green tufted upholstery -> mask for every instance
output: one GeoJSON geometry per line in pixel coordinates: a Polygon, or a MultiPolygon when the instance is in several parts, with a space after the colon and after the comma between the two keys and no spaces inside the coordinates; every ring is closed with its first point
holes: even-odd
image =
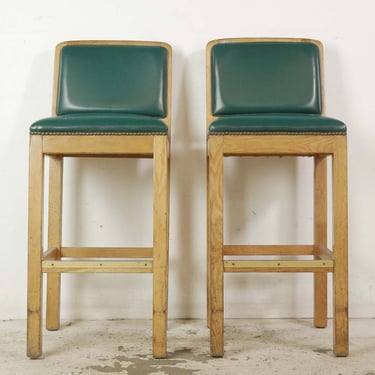
{"type": "Polygon", "coordinates": [[[59,70],[57,79],[56,117],[40,120],[30,126],[30,134],[58,133],[117,133],[167,133],[168,129],[164,122],[158,119],[167,116],[166,94],[167,90],[167,50],[162,46],[155,46],[87,44],[67,45],[60,50],[59,70]]]}
{"type": "Polygon", "coordinates": [[[320,77],[319,49],[314,43],[277,42],[271,41],[267,42],[220,43],[212,47],[211,55],[211,80],[212,100],[211,107],[212,115],[220,117],[209,125],[209,134],[226,133],[346,133],[346,127],[341,121],[321,116],[322,110],[322,95],[320,77]]]}

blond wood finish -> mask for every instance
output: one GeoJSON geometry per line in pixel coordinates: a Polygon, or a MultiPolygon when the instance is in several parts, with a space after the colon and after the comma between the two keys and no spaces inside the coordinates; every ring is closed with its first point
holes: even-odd
{"type": "MultiPolygon", "coordinates": [[[[207,275],[207,322],[211,332],[211,355],[222,356],[224,352],[223,322],[223,272],[314,272],[314,324],[318,327],[325,327],[327,323],[327,272],[333,272],[334,352],[336,356],[348,356],[348,298],[347,211],[347,156],[345,135],[313,134],[281,135],[277,134],[267,135],[261,134],[227,135],[217,134],[208,137],[207,148],[207,275]],[[261,246],[247,245],[227,245],[223,243],[223,156],[276,156],[278,155],[299,156],[310,156],[314,158],[314,245],[265,245],[261,246]],[[327,156],[332,157],[333,191],[333,251],[327,248],[327,156]],[[308,260],[234,260],[235,256],[288,256],[311,255],[314,259],[308,260]]],[[[306,39],[280,38],[236,38],[210,41],[206,50],[207,128],[216,117],[211,114],[211,49],[216,43],[271,41],[311,42],[318,46],[320,53],[322,101],[323,115],[325,111],[324,102],[323,51],[322,44],[318,41],[306,39]]]]}
{"type": "Polygon", "coordinates": [[[230,260],[232,261],[224,261],[224,271],[227,272],[323,272],[333,271],[333,261],[329,260],[324,261],[320,260],[250,260],[246,260],[236,261],[230,260]]]}
{"type": "Polygon", "coordinates": [[[166,346],[167,342],[166,334],[167,328],[168,283],[168,272],[169,224],[169,193],[168,152],[168,145],[166,137],[155,137],[154,144],[155,151],[154,162],[154,202],[153,206],[154,228],[153,235],[154,257],[154,264],[153,271],[154,275],[153,284],[153,354],[155,358],[165,358],[167,354],[167,350],[166,346]]]}
{"type": "MultiPolygon", "coordinates": [[[[153,313],[154,317],[153,330],[153,355],[158,358],[164,358],[167,354],[166,340],[168,291],[168,244],[170,165],[169,131],[167,135],[35,135],[30,136],[29,212],[28,309],[27,355],[32,358],[38,358],[42,353],[42,336],[41,332],[42,312],[42,272],[47,273],[47,328],[53,330],[58,329],[60,324],[60,275],[67,272],[84,273],[153,273],[153,313]],[[61,222],[62,212],[62,201],[63,157],[84,157],[154,158],[154,207],[153,211],[154,221],[153,248],[130,248],[66,247],[62,246],[61,222]],[[42,239],[43,217],[44,156],[50,157],[48,219],[48,250],[43,253],[42,239]]],[[[62,43],[56,47],[55,59],[54,100],[53,111],[55,115],[57,94],[57,73],[59,69],[60,53],[62,47],[69,44],[119,44],[163,46],[168,50],[168,65],[167,114],[163,120],[170,130],[171,102],[171,48],[168,44],[158,42],[109,41],[76,41],[62,43]]]]}
{"type": "Polygon", "coordinates": [[[261,156],[283,155],[296,156],[312,156],[317,154],[322,155],[333,153],[335,145],[335,136],[320,135],[240,135],[226,135],[224,145],[224,156],[248,156],[252,155],[261,156]],[[277,143],[275,140],[277,137],[277,143]]]}
{"type": "Polygon", "coordinates": [[[86,272],[106,272],[110,273],[117,272],[138,273],[153,272],[153,248],[108,248],[92,247],[88,248],[76,247],[61,247],[60,252],[58,248],[52,248],[43,254],[42,268],[44,272],[49,273],[49,277],[60,273],[77,272],[81,273],[86,272]],[[105,259],[100,261],[82,261],[82,259],[105,259]],[[136,258],[138,261],[122,261],[120,259],[127,259],[136,258]],[[78,261],[66,260],[62,258],[78,258],[78,261]],[[138,259],[145,259],[145,261],[140,261],[138,259]],[[117,259],[109,261],[107,259],[117,259]]]}
{"type": "Polygon", "coordinates": [[[314,245],[223,245],[223,252],[224,256],[235,256],[258,255],[270,255],[268,256],[277,255],[312,255],[314,251],[314,245]]]}
{"type": "Polygon", "coordinates": [[[207,327],[210,328],[211,312],[211,294],[210,290],[211,282],[211,273],[210,250],[210,238],[211,228],[210,224],[211,220],[211,212],[209,202],[210,197],[209,196],[209,190],[210,192],[209,183],[209,178],[210,160],[208,152],[209,145],[207,141],[206,150],[206,216],[207,214],[206,221],[206,234],[207,232],[206,241],[206,286],[207,290],[206,299],[206,307],[207,327]]]}
{"type": "Polygon", "coordinates": [[[336,142],[336,150],[333,156],[333,164],[332,168],[333,180],[333,250],[335,258],[335,269],[333,275],[333,284],[334,332],[334,351],[336,356],[347,356],[349,352],[348,323],[348,227],[347,182],[347,152],[346,137],[337,137],[336,142]]]}
{"type": "MultiPolygon", "coordinates": [[[[48,248],[55,247],[58,249],[61,247],[62,229],[62,192],[63,170],[63,161],[61,157],[51,157],[49,161],[49,179],[48,230],[48,248]]],[[[61,274],[51,274],[47,276],[46,326],[48,330],[58,330],[60,327],[60,301],[61,279],[61,274]]],[[[57,259],[61,258],[59,252],[57,254],[57,259]]]]}
{"type": "MultiPolygon", "coordinates": [[[[327,258],[328,253],[327,244],[327,157],[319,156],[315,156],[314,159],[314,233],[315,255],[316,259],[322,259],[327,258]]],[[[314,325],[318,328],[323,328],[327,326],[327,273],[323,272],[314,273],[314,325]]]]}
{"type": "Polygon", "coordinates": [[[112,156],[123,155],[125,149],[128,156],[132,155],[146,157],[152,157],[153,153],[153,140],[154,136],[148,135],[108,135],[104,136],[92,135],[67,135],[63,136],[59,135],[47,135],[43,137],[43,153],[50,155],[81,156],[104,155],[112,156]]]}
{"type": "Polygon", "coordinates": [[[62,247],[61,250],[61,256],[67,258],[153,258],[153,248],[114,248],[92,247],[62,247]]]}
{"type": "Polygon", "coordinates": [[[215,357],[222,357],[224,353],[224,301],[223,274],[224,270],[223,259],[223,137],[211,137],[208,144],[210,161],[209,166],[209,184],[208,199],[209,221],[209,250],[210,278],[209,283],[210,297],[210,316],[209,320],[210,328],[211,355],[215,357]]]}
{"type": "Polygon", "coordinates": [[[148,273],[153,272],[153,265],[151,261],[76,261],[49,261],[42,261],[42,271],[49,274],[64,273],[148,273]]]}
{"type": "Polygon", "coordinates": [[[320,59],[320,78],[321,84],[322,106],[322,113],[325,114],[325,105],[324,74],[324,52],[322,43],[318,40],[302,38],[274,38],[229,38],[219,39],[213,40],[207,43],[206,52],[206,106],[207,128],[217,117],[212,115],[211,108],[212,108],[211,85],[211,50],[216,44],[225,43],[232,42],[230,43],[243,42],[279,42],[277,41],[286,42],[309,42],[314,44],[318,47],[319,51],[320,59]]]}
{"type": "Polygon", "coordinates": [[[42,259],[45,260],[58,260],[60,257],[60,249],[58,248],[49,248],[47,251],[43,252],[42,259]]]}
{"type": "Polygon", "coordinates": [[[334,260],[335,258],[334,253],[330,250],[327,248],[322,246],[318,246],[316,249],[317,254],[316,257],[323,260],[331,259],[334,260]]]}
{"type": "Polygon", "coordinates": [[[171,124],[171,107],[172,75],[172,49],[170,45],[164,42],[150,41],[114,40],[79,40],[77,41],[67,41],[59,43],[56,47],[55,52],[55,66],[54,70],[53,91],[52,114],[56,115],[57,94],[58,90],[58,75],[59,69],[60,55],[61,51],[64,46],[73,45],[90,45],[95,44],[100,45],[104,44],[109,45],[121,45],[154,46],[160,46],[166,48],[168,52],[168,85],[167,90],[168,94],[167,99],[167,113],[166,117],[162,119],[170,130],[171,124]]]}
{"type": "Polygon", "coordinates": [[[41,333],[42,315],[42,273],[40,260],[42,255],[43,227],[43,183],[44,165],[42,151],[42,136],[33,136],[30,140],[29,177],[28,237],[28,292],[27,297],[28,301],[27,308],[27,355],[31,358],[38,358],[42,352],[42,337],[41,333]]]}

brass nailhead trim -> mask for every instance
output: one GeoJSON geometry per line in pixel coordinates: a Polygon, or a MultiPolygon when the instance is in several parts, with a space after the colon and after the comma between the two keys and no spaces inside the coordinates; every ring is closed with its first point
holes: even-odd
{"type": "Polygon", "coordinates": [[[140,133],[134,132],[30,132],[30,135],[51,135],[62,136],[69,135],[86,136],[93,135],[104,136],[109,135],[107,136],[120,135],[139,135],[143,136],[156,135],[167,135],[167,133],[161,132],[149,132],[145,133],[145,132],[140,133]]]}
{"type": "Polygon", "coordinates": [[[220,135],[220,136],[225,135],[239,135],[237,136],[244,135],[346,135],[346,132],[294,132],[221,132],[209,133],[211,132],[207,133],[211,136],[220,135]]]}

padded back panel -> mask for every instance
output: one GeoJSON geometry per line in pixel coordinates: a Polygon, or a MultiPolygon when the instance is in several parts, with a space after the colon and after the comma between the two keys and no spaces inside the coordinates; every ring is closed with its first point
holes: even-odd
{"type": "Polygon", "coordinates": [[[212,102],[212,114],[216,116],[246,113],[311,113],[318,114],[322,111],[320,79],[319,48],[314,44],[302,42],[275,42],[254,42],[220,43],[213,46],[211,58],[212,102]]]}
{"type": "Polygon", "coordinates": [[[167,109],[167,50],[161,46],[108,45],[68,45],[63,47],[60,54],[56,115],[91,112],[114,112],[140,114],[161,117],[165,117],[167,109]]]}

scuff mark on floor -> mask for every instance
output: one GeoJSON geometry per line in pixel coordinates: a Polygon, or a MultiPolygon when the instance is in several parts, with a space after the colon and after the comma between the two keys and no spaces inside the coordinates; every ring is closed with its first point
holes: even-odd
{"type": "Polygon", "coordinates": [[[320,349],[316,349],[312,350],[316,353],[321,354],[327,354],[331,352],[332,350],[328,348],[318,348],[320,349]]]}
{"type": "Polygon", "coordinates": [[[120,363],[119,362],[115,362],[112,367],[107,365],[103,366],[92,365],[94,366],[88,366],[81,370],[94,370],[98,372],[109,373],[120,373],[127,369],[125,368],[127,367],[122,367],[120,363]]]}
{"type": "MultiPolygon", "coordinates": [[[[111,365],[104,365],[100,366],[96,365],[87,366],[81,371],[92,370],[103,373],[125,373],[128,375],[134,375],[154,373],[169,375],[191,375],[199,371],[199,366],[195,369],[180,367],[189,362],[190,365],[195,362],[204,363],[208,363],[209,357],[205,355],[194,354],[191,349],[183,348],[170,353],[168,359],[154,359],[153,357],[145,355],[127,356],[123,354],[108,359],[100,358],[96,360],[113,362],[111,365]]],[[[125,352],[124,346],[118,346],[118,352],[125,352]]]]}

